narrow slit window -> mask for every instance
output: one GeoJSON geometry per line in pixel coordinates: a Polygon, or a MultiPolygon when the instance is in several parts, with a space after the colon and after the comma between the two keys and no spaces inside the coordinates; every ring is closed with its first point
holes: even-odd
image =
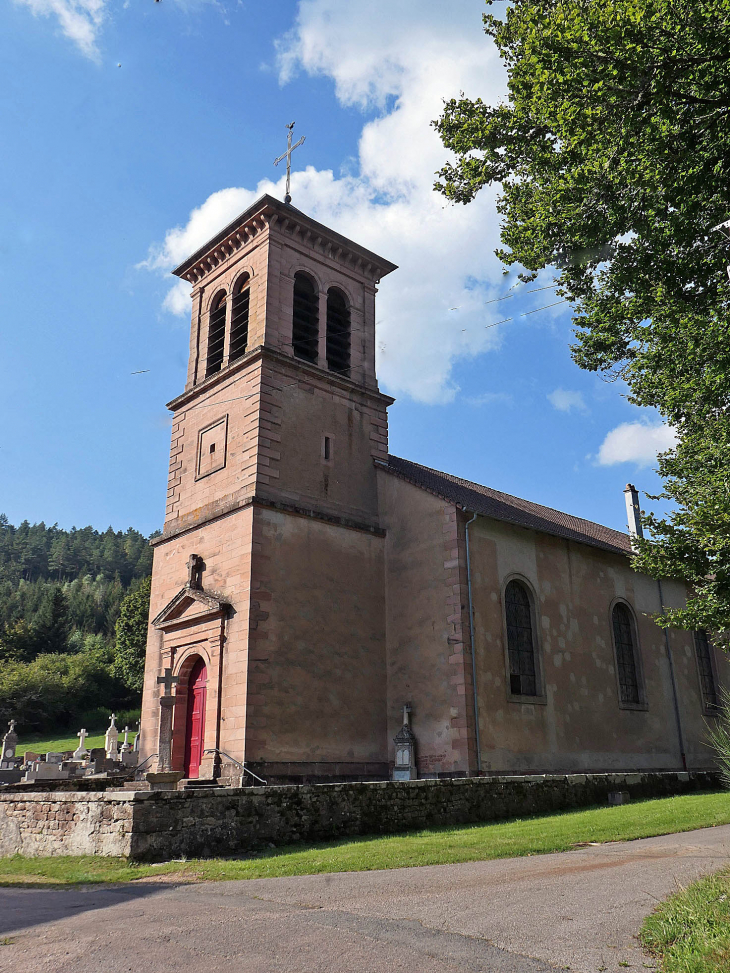
{"type": "Polygon", "coordinates": [[[531,602],[526,586],[519,581],[513,580],[508,583],[505,592],[505,601],[510,681],[510,691],[513,695],[538,696],[536,657],[531,602]]]}
{"type": "Polygon", "coordinates": [[[224,354],[226,319],[226,293],[222,293],[215,298],[211,306],[209,317],[208,340],[206,367],[206,377],[218,372],[222,366],[224,354]]]}
{"type": "Polygon", "coordinates": [[[234,362],[245,355],[248,342],[250,295],[250,280],[247,275],[238,286],[237,291],[232,298],[229,362],[234,362]]]}
{"type": "Polygon", "coordinates": [[[331,440],[329,436],[324,437],[323,451],[325,460],[328,461],[331,459],[331,440]]]}
{"type": "Polygon", "coordinates": [[[709,711],[718,709],[719,702],[712,657],[712,647],[706,632],[701,630],[694,633],[694,639],[700,678],[700,684],[704,709],[709,711]]]}
{"type": "Polygon", "coordinates": [[[621,703],[637,704],[641,702],[636,656],[636,644],[633,619],[627,606],[619,602],[614,606],[612,617],[620,696],[621,703]]]}
{"type": "Polygon", "coordinates": [[[318,356],[319,327],[318,298],[315,285],[307,275],[302,273],[296,273],[294,287],[292,340],[293,353],[297,357],[313,363],[317,362],[318,356]]]}
{"type": "Polygon", "coordinates": [[[349,306],[343,293],[336,288],[331,288],[327,295],[327,320],[326,353],[328,367],[331,371],[349,376],[351,352],[351,318],[349,306]]]}

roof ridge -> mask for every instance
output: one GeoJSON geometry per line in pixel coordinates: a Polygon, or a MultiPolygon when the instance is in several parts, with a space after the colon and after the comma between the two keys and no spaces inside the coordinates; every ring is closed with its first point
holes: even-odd
{"type": "MultiPolygon", "coordinates": [[[[629,553],[630,543],[628,534],[602,524],[529,500],[426,466],[389,453],[389,464],[394,472],[398,472],[398,464],[413,468],[444,480],[487,500],[513,508],[516,514],[518,510],[522,515],[546,520],[547,524],[562,528],[574,534],[585,534],[585,542],[621,549],[625,553],[629,553]]],[[[507,519],[498,515],[495,511],[492,515],[500,519],[507,519]]],[[[535,529],[546,529],[535,524],[535,529]]]]}

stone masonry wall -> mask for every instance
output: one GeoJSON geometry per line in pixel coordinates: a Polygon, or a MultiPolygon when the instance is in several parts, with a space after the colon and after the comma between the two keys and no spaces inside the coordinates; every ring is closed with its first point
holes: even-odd
{"type": "Polygon", "coordinates": [[[628,791],[634,800],[717,787],[717,779],[711,774],[654,773],[528,777],[499,777],[226,789],[190,792],[141,792],[0,794],[0,855],[19,853],[30,856],[73,854],[122,855],[141,860],[244,854],[272,844],[281,845],[298,841],[322,841],[347,836],[396,833],[408,830],[476,823],[606,803],[609,791],[628,791]]]}
{"type": "Polygon", "coordinates": [[[30,857],[61,855],[129,855],[134,806],[129,802],[110,799],[109,793],[48,792],[0,794],[0,856],[20,854],[30,857]]]}

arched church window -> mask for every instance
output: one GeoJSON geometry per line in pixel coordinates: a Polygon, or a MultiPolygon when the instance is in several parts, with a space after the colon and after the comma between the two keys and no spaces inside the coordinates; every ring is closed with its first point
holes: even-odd
{"type": "Polygon", "coordinates": [[[505,602],[510,682],[510,692],[514,695],[537,696],[538,692],[535,640],[533,625],[533,613],[530,595],[525,585],[518,580],[511,580],[505,588],[505,602]]]}
{"type": "Polygon", "coordinates": [[[705,711],[712,711],[718,709],[718,695],[712,656],[712,647],[706,631],[700,630],[694,632],[694,638],[703,704],[705,711]]]}
{"type": "Polygon", "coordinates": [[[315,363],[318,358],[319,327],[318,298],[316,286],[309,276],[300,272],[295,274],[294,287],[292,343],[294,356],[315,363]]]}
{"type": "Polygon", "coordinates": [[[246,353],[248,341],[249,311],[250,299],[250,278],[246,273],[237,284],[232,300],[231,313],[231,321],[229,351],[229,363],[238,360],[246,353]]]}
{"type": "Polygon", "coordinates": [[[213,300],[209,314],[208,340],[206,366],[206,377],[220,371],[223,362],[224,352],[226,320],[226,294],[222,290],[213,300]]]}
{"type": "Polygon", "coordinates": [[[344,295],[339,289],[333,287],[328,290],[327,297],[327,314],[326,355],[328,368],[336,373],[348,375],[350,367],[351,328],[350,311],[347,300],[344,295]]]}
{"type": "Polygon", "coordinates": [[[613,630],[620,698],[621,703],[636,704],[641,703],[641,697],[636,653],[637,649],[634,620],[628,606],[619,601],[613,608],[612,616],[613,630]]]}

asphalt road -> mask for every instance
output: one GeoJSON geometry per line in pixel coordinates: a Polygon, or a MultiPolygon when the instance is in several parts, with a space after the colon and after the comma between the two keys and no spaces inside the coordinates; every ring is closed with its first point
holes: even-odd
{"type": "Polygon", "coordinates": [[[168,973],[179,970],[200,973],[364,973],[539,973],[561,967],[579,973],[610,973],[653,966],[634,939],[644,916],[677,887],[730,863],[730,825],[684,834],[585,848],[562,854],[455,865],[238,882],[176,885],[152,880],[127,885],[65,889],[0,889],[0,943],[0,971],[15,973],[168,973]]]}

